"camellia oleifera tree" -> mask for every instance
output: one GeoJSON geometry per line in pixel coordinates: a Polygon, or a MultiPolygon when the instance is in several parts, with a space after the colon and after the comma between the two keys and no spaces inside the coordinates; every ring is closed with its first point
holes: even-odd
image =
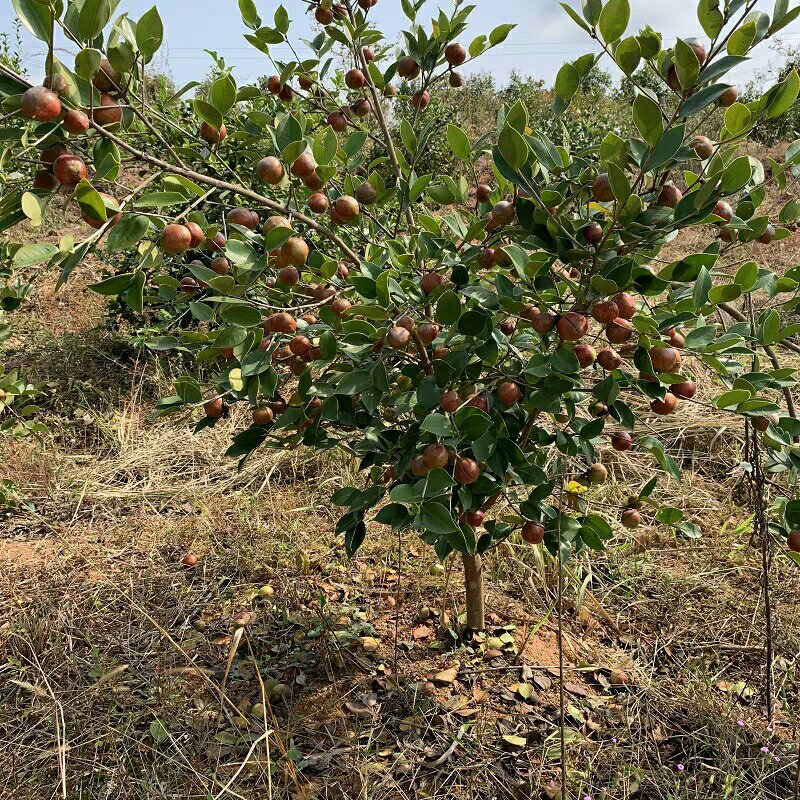
{"type": "Polygon", "coordinates": [[[741,103],[725,76],[757,46],[799,14],[779,1],[771,17],[744,0],[703,0],[697,14],[706,39],[687,38],[668,44],[651,28],[629,34],[629,0],[594,0],[566,13],[600,47],[560,69],[555,85],[555,114],[561,113],[596,62],[610,59],[629,77],[644,67],[668,88],[668,103],[642,85],[631,108],[634,137],[610,134],[590,148],[571,152],[530,127],[522,104],[504,108],[494,126],[475,140],[456,125],[441,126],[424,111],[440,85],[461,86],[460,68],[507,38],[511,24],[466,39],[468,5],[418,21],[424,1],[400,3],[410,22],[397,50],[371,23],[372,0],[296,3],[291,12],[312,14],[319,27],[306,59],[272,60],[271,46],[291,47],[290,13],[280,5],[265,25],[253,0],[238,0],[248,41],[275,65],[265,89],[239,85],[221,60],[206,94],[192,101],[147,97],[147,66],[162,41],[162,22],[155,7],[137,21],[123,14],[110,23],[117,3],[12,0],[22,21],[50,46],[45,85],[30,87],[4,70],[5,105],[27,153],[37,150],[45,166],[20,190],[19,206],[34,222],[55,196],[74,199],[92,232],[85,240],[20,246],[13,258],[20,265],[57,264],[64,280],[91,248],[126,256],[128,266],[92,287],[103,294],[120,296],[135,311],[157,309],[160,329],[149,347],[194,354],[196,366],[159,405],[164,414],[204,409],[198,429],[216,424],[234,402],[250,406],[252,423],[236,434],[228,455],[245,459],[259,447],[341,449],[358,459],[364,483],[336,491],[332,501],[344,511],[336,529],[354,554],[372,523],[417,531],[442,560],[455,551],[464,559],[468,627],[484,628],[482,556],[516,533],[563,560],[583,548],[602,549],[615,521],[632,530],[646,517],[695,536],[699,530],[676,509],[651,500],[655,477],[620,509],[592,502],[590,486],[606,479],[602,450],[644,450],[675,480],[680,469],[649,429],[648,419],[695,401],[696,373],[716,375],[717,392],[705,408],[741,414],[747,423],[746,467],[757,497],[756,527],[767,554],[777,546],[800,550],[800,505],[783,492],[800,468],[793,372],[781,365],[780,352],[799,348],[784,314],[797,308],[800,269],[778,276],[759,261],[800,217],[800,205],[790,199],[773,218],[760,212],[769,181],[783,188],[800,159],[800,144],[790,145],[784,162],[763,164],[742,148],[754,128],[788,111],[798,96],[800,81],[793,71],[754,102],[741,103]],[[462,166],[457,175],[419,174],[415,166],[435,138],[444,139],[462,166]],[[675,260],[662,257],[662,248],[688,227],[705,236],[705,249],[675,260]],[[149,168],[149,178],[134,190],[114,191],[130,161],[149,168]],[[412,89],[409,118],[393,119],[392,100],[402,79],[412,89]],[[53,55],[53,29],[76,47],[75,65],[66,66],[53,55]],[[720,105],[725,125],[711,138],[697,132],[720,105]]]}

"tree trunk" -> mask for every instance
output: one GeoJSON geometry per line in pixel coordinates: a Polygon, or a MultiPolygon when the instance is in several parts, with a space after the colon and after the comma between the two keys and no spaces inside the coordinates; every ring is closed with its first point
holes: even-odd
{"type": "Polygon", "coordinates": [[[464,569],[466,596],[466,606],[467,628],[481,632],[485,627],[484,590],[483,569],[482,560],[479,555],[462,554],[464,569]]]}

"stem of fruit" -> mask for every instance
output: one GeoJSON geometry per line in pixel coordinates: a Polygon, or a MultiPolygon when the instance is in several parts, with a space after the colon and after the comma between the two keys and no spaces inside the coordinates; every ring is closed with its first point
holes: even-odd
{"type": "Polygon", "coordinates": [[[484,581],[482,557],[478,555],[463,553],[462,557],[464,568],[466,598],[466,624],[469,629],[476,631],[481,631],[485,629],[484,581]]]}

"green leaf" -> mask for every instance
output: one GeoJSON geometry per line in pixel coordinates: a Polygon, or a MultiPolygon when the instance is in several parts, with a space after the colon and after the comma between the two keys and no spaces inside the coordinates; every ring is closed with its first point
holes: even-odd
{"type": "Polygon", "coordinates": [[[685,131],[685,125],[679,125],[668,130],[664,133],[650,158],[646,162],[645,167],[647,171],[652,171],[662,166],[673,159],[679,151],[682,145],[685,131]]]}
{"type": "Polygon", "coordinates": [[[451,290],[446,290],[439,298],[436,305],[436,313],[435,317],[437,322],[443,325],[451,325],[457,322],[461,313],[461,303],[457,294],[451,290]]]}
{"type": "Polygon", "coordinates": [[[420,426],[420,430],[428,432],[441,437],[445,437],[454,435],[455,431],[450,421],[445,415],[438,413],[431,413],[423,420],[420,426]]]}
{"type": "Polygon", "coordinates": [[[221,317],[228,323],[243,328],[250,328],[258,326],[261,321],[261,314],[255,307],[243,304],[236,304],[227,307],[221,313],[221,317]]]}
{"type": "Polygon", "coordinates": [[[503,157],[512,169],[518,170],[526,163],[528,156],[528,146],[524,138],[513,128],[509,126],[505,126],[500,135],[498,141],[498,146],[503,157]]]}
{"type": "Polygon", "coordinates": [[[112,9],[110,0],[84,0],[80,6],[78,21],[78,30],[80,38],[84,40],[90,41],[96,38],[101,32],[110,19],[112,9]]]}
{"type": "Polygon", "coordinates": [[[91,284],[87,287],[96,293],[107,296],[113,296],[122,294],[130,287],[134,277],[134,273],[127,273],[119,275],[113,276],[97,283],[91,284]]]}
{"type": "Polygon", "coordinates": [[[727,42],[727,51],[730,56],[744,56],[752,46],[756,37],[757,30],[755,20],[751,19],[733,32],[727,42]]]}
{"type": "Polygon", "coordinates": [[[774,94],[766,111],[767,118],[775,118],[786,112],[792,105],[797,98],[800,87],[800,78],[794,68],[778,86],[774,94]]]}
{"type": "Polygon", "coordinates": [[[515,24],[502,24],[494,28],[489,35],[489,42],[491,46],[495,46],[503,42],[509,34],[516,26],[515,24]]]}
{"type": "Polygon", "coordinates": [[[224,75],[218,79],[212,84],[209,97],[211,103],[223,116],[232,108],[236,101],[236,85],[230,75],[224,75]]]}
{"type": "Polygon", "coordinates": [[[692,116],[710,105],[731,86],[728,84],[711,84],[700,89],[685,100],[680,107],[679,112],[680,116],[685,118],[692,116]]]}
{"type": "Polygon", "coordinates": [[[675,65],[679,81],[681,86],[684,90],[692,87],[696,82],[700,72],[700,64],[694,50],[683,39],[677,39],[675,49],[675,65]]]}
{"type": "Polygon", "coordinates": [[[136,43],[146,63],[148,63],[161,46],[163,39],[163,24],[157,8],[154,6],[142,16],[136,26],[136,43]]]}
{"type": "Polygon", "coordinates": [[[617,64],[624,73],[629,76],[637,69],[641,61],[641,51],[638,39],[634,36],[630,36],[621,41],[616,48],[614,52],[614,57],[617,64]]]}
{"type": "Polygon", "coordinates": [[[583,30],[587,33],[591,33],[591,29],[571,7],[562,1],[560,5],[575,23],[583,30]]]}
{"type": "Polygon", "coordinates": [[[255,3],[251,0],[238,0],[239,11],[246,26],[256,31],[261,25],[261,20],[258,15],[255,3]]]}
{"type": "Polygon", "coordinates": [[[725,112],[724,119],[725,128],[734,136],[744,132],[749,128],[751,121],[751,113],[748,107],[741,103],[737,102],[727,108],[725,112]]]}
{"type": "Polygon", "coordinates": [[[641,93],[636,96],[633,105],[633,120],[636,127],[643,139],[652,146],[657,145],[663,134],[663,119],[660,105],[645,94],[641,93]]]}
{"type": "Polygon", "coordinates": [[[698,20],[707,36],[711,39],[715,39],[719,34],[724,26],[724,17],[719,7],[720,3],[719,0],[700,0],[697,9],[697,14],[698,20]]]}
{"type": "Polygon", "coordinates": [[[471,149],[469,139],[462,129],[456,125],[452,124],[448,124],[447,131],[447,140],[450,148],[456,156],[464,162],[469,163],[470,159],[471,149]]]}
{"type": "Polygon", "coordinates": [[[111,229],[107,239],[106,247],[109,252],[117,252],[131,248],[141,240],[147,232],[150,224],[147,216],[136,214],[125,214],[119,222],[111,229]]]}
{"type": "Polygon", "coordinates": [[[572,64],[566,62],[559,70],[556,77],[554,88],[556,95],[566,101],[568,101],[572,98],[579,87],[580,83],[580,75],[572,64]]]}
{"type": "Polygon", "coordinates": [[[686,336],[685,345],[687,349],[696,350],[702,350],[716,338],[716,326],[704,326],[693,330],[686,336]]]}
{"type": "Polygon", "coordinates": [[[48,6],[35,0],[12,0],[12,5],[20,22],[37,38],[45,42],[49,42],[50,16],[48,6]]]}
{"type": "Polygon", "coordinates": [[[75,71],[77,75],[87,81],[91,81],[98,70],[102,59],[102,52],[93,48],[85,48],[78,53],[75,58],[75,71]]]}
{"type": "Polygon", "coordinates": [[[619,39],[624,33],[629,23],[630,17],[630,6],[628,0],[611,0],[604,6],[600,16],[598,26],[602,37],[606,43],[611,43],[619,39]]]}
{"type": "Polygon", "coordinates": [[[223,122],[222,114],[211,104],[201,99],[197,98],[193,102],[194,110],[201,119],[217,130],[222,126],[223,122]]]}
{"type": "Polygon", "coordinates": [[[741,403],[751,398],[751,394],[748,390],[741,389],[726,392],[719,396],[715,402],[716,407],[720,409],[733,408],[737,407],[741,403]]]}
{"type": "Polygon", "coordinates": [[[24,245],[15,252],[13,259],[13,263],[16,268],[25,268],[38,265],[49,261],[60,252],[57,246],[49,244],[41,243],[24,245]]]}

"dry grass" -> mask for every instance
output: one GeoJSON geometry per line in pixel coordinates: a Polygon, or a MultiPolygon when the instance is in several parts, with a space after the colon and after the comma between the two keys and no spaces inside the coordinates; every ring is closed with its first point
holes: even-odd
{"type": "MultiPolygon", "coordinates": [[[[514,648],[488,660],[482,642],[463,642],[456,636],[462,600],[458,568],[447,582],[428,572],[434,556],[413,537],[392,538],[375,525],[357,559],[348,562],[334,533],[335,511],[328,503],[331,490],[352,480],[352,465],[342,457],[312,458],[302,453],[259,452],[241,469],[220,455],[242,420],[237,414],[195,437],[183,422],[153,420],[152,404],[172,376],[128,346],[123,336],[103,329],[102,303],[82,290],[98,266],[92,265],[56,297],[46,281],[18,338],[5,351],[49,386],[54,435],[45,442],[3,442],[0,477],[13,479],[35,510],[9,510],[0,537],[0,759],[0,787],[12,798],[280,798],[543,798],[559,774],[555,566],[537,551],[512,542],[488,560],[492,633],[508,634],[514,648]],[[431,680],[432,674],[457,666],[453,683],[431,680]],[[192,570],[179,563],[189,550],[200,560],[192,570]],[[532,688],[527,700],[516,688],[521,683],[532,688]]],[[[571,798],[689,800],[792,798],[796,778],[800,629],[796,608],[800,575],[779,557],[771,573],[776,622],[776,726],[768,731],[761,706],[764,680],[762,586],[738,469],[743,433],[739,417],[708,415],[706,389],[671,418],[653,417],[641,406],[642,423],[664,440],[686,473],[682,484],[661,479],[657,493],[704,529],[702,540],[677,540],[652,526],[633,533],[620,529],[606,554],[582,555],[567,566],[564,629],[571,798]]],[[[649,455],[610,453],[610,482],[589,496],[601,509],[619,505],[655,473],[649,455]]],[[[799,248],[789,240],[775,248],[775,265],[795,265],[799,248]]],[[[684,239],[672,245],[673,256],[692,243],[684,239]]]]}

